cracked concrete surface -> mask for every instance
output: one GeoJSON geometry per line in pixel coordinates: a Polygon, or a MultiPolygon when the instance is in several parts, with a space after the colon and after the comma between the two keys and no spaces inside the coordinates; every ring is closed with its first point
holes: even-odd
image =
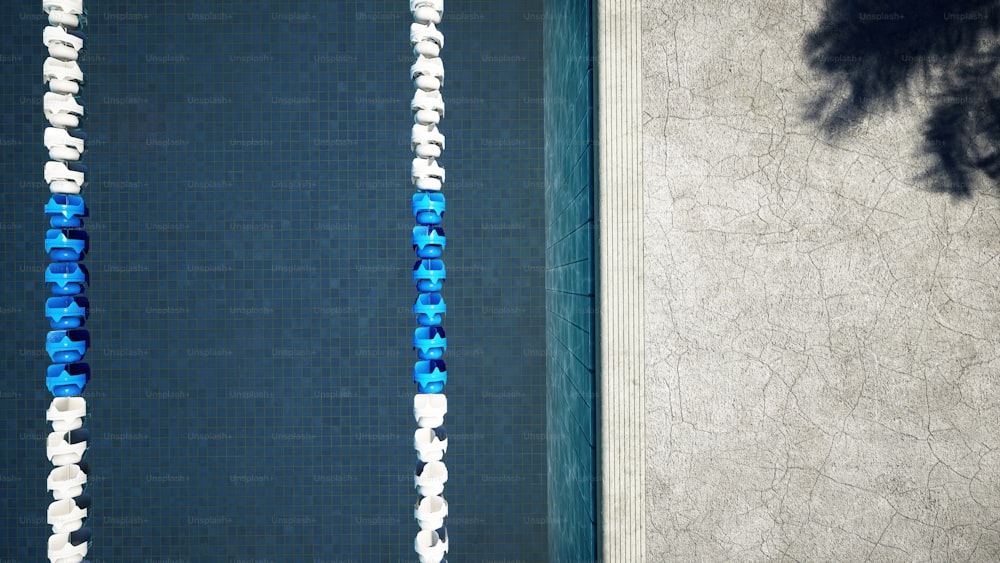
{"type": "Polygon", "coordinates": [[[819,22],[818,2],[758,1],[646,2],[643,8],[643,131],[646,295],[647,556],[649,561],[988,561],[1000,559],[1000,285],[1000,192],[988,186],[963,201],[929,191],[918,178],[927,158],[920,153],[920,126],[929,109],[918,86],[898,108],[871,115],[841,138],[831,139],[802,117],[812,94],[830,84],[809,70],[802,56],[802,37],[819,22]]]}

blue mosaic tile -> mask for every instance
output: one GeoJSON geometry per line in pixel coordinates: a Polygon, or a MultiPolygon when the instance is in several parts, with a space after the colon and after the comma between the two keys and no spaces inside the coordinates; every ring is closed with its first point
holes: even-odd
{"type": "MultiPolygon", "coordinates": [[[[153,557],[192,561],[390,561],[413,560],[412,368],[413,303],[409,164],[410,84],[407,5],[396,1],[268,2],[185,1],[144,5],[113,0],[91,5],[84,58],[87,147],[91,287],[92,381],[88,386],[93,542],[92,561],[137,561],[153,557]]],[[[495,4],[473,0],[448,5],[444,20],[445,118],[448,213],[445,218],[449,349],[449,525],[455,559],[542,561],[548,552],[545,308],[545,226],[542,21],[539,2],[517,0],[498,15],[495,4]]],[[[2,499],[0,544],[11,559],[37,560],[48,536],[44,412],[50,400],[41,378],[46,367],[42,238],[45,232],[41,95],[43,14],[36,3],[10,2],[0,7],[4,77],[0,173],[1,320],[6,324],[0,357],[12,376],[0,394],[6,421],[0,479],[14,487],[2,499]]]]}

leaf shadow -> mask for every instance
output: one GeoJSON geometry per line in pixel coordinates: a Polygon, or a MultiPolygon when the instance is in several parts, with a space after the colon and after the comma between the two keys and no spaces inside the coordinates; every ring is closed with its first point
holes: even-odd
{"type": "Polygon", "coordinates": [[[873,111],[903,111],[917,85],[927,92],[930,113],[923,123],[923,139],[918,148],[931,160],[922,175],[934,190],[967,197],[981,174],[996,182],[1000,177],[1000,78],[997,74],[1000,58],[1000,4],[995,0],[827,0],[821,23],[806,36],[802,49],[810,67],[828,79],[830,87],[816,95],[806,109],[806,117],[832,136],[843,136],[852,124],[873,111]]]}

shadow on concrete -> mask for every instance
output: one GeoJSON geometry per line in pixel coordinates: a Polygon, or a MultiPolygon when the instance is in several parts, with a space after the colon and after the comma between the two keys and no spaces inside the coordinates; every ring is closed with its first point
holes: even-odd
{"type": "Polygon", "coordinates": [[[835,87],[817,94],[808,108],[807,117],[834,135],[842,134],[863,115],[872,111],[905,110],[908,89],[923,85],[929,93],[930,115],[925,121],[922,149],[933,161],[925,173],[933,189],[967,197],[981,172],[994,181],[1000,180],[1000,60],[1000,2],[994,0],[828,0],[821,24],[806,36],[804,51],[810,67],[827,76],[835,87]]]}

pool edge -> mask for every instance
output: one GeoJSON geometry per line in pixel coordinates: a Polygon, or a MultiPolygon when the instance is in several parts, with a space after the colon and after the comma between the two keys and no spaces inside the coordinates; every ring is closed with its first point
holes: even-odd
{"type": "Polygon", "coordinates": [[[600,404],[597,412],[600,436],[599,463],[600,476],[598,532],[602,561],[645,561],[645,467],[644,306],[641,85],[641,2],[637,0],[594,0],[594,46],[595,158],[597,234],[596,250],[598,315],[595,321],[598,337],[597,358],[600,404]]]}

